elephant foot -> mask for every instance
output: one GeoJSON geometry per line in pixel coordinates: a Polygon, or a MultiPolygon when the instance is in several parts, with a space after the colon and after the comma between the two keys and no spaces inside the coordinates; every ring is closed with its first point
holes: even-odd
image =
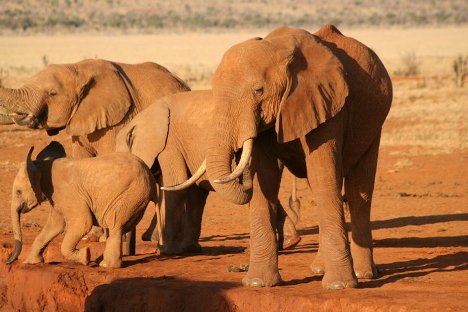
{"type": "Polygon", "coordinates": [[[325,271],[324,266],[316,265],[312,264],[310,267],[311,272],[315,275],[324,275],[325,273],[325,271]]]}
{"type": "Polygon", "coordinates": [[[99,263],[99,266],[105,268],[121,268],[122,266],[122,261],[121,259],[113,260],[109,260],[105,259],[99,263]]]}
{"type": "Polygon", "coordinates": [[[378,277],[380,272],[379,272],[378,268],[374,265],[371,266],[366,268],[356,268],[356,265],[354,269],[356,277],[359,279],[374,279],[378,277]]]}
{"type": "Polygon", "coordinates": [[[179,255],[183,254],[183,250],[181,246],[182,245],[170,245],[164,244],[166,245],[159,246],[159,250],[161,255],[179,255]]]}
{"type": "Polygon", "coordinates": [[[301,237],[299,236],[285,236],[284,239],[282,246],[279,247],[279,250],[283,250],[290,249],[294,247],[301,241],[301,237]]]}
{"type": "Polygon", "coordinates": [[[324,275],[325,273],[325,268],[323,260],[319,252],[317,254],[314,260],[310,266],[310,268],[311,272],[315,275],[324,275]]]}
{"type": "Polygon", "coordinates": [[[33,264],[44,263],[44,259],[42,255],[35,255],[29,254],[27,258],[22,262],[25,264],[33,264]]]}
{"type": "Polygon", "coordinates": [[[194,254],[198,254],[202,252],[202,248],[200,244],[198,243],[186,243],[188,244],[183,244],[183,252],[186,253],[194,254]]]}
{"type": "Polygon", "coordinates": [[[282,282],[282,280],[278,270],[274,270],[274,272],[267,272],[264,270],[254,270],[250,264],[248,273],[243,277],[242,283],[244,286],[257,287],[270,287],[278,285],[282,282]]]}
{"type": "Polygon", "coordinates": [[[348,288],[356,288],[358,284],[357,280],[352,272],[346,272],[349,270],[345,270],[341,272],[333,272],[329,271],[325,272],[324,276],[322,280],[322,287],[326,289],[334,290],[338,290],[348,288]]]}
{"type": "Polygon", "coordinates": [[[353,260],[354,270],[355,274],[358,279],[370,279],[377,278],[379,274],[378,270],[375,265],[373,260],[372,249],[368,248],[361,247],[356,244],[352,241],[351,248],[351,252],[353,260]]]}
{"type": "Polygon", "coordinates": [[[84,265],[88,265],[90,261],[90,251],[89,247],[85,247],[79,249],[76,254],[76,259],[75,257],[76,262],[80,263],[84,265]]]}

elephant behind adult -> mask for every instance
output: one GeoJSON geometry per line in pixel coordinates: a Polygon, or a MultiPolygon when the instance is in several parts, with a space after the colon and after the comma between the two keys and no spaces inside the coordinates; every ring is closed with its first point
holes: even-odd
{"type": "MultiPolygon", "coordinates": [[[[208,139],[211,134],[207,132],[211,127],[211,117],[214,111],[214,104],[211,90],[196,90],[198,91],[183,92],[167,96],[158,100],[138,115],[119,132],[116,139],[116,150],[130,152],[136,155],[150,167],[156,161],[161,170],[161,184],[172,191],[162,191],[158,200],[162,218],[161,223],[162,234],[159,242],[162,253],[175,254],[186,252],[200,251],[199,239],[201,231],[201,224],[205,203],[210,191],[214,190],[203,169],[203,165],[208,145],[208,139]],[[183,227],[179,226],[183,219],[183,227]],[[189,181],[181,185],[190,177],[189,181]]],[[[256,147],[260,151],[264,146],[268,148],[267,142],[274,138],[274,132],[270,131],[259,136],[256,147]]],[[[271,172],[280,176],[283,166],[275,158],[268,162],[271,172]]],[[[276,197],[273,202],[278,209],[283,209],[276,197]]],[[[246,173],[244,181],[247,185],[251,175],[246,173]]],[[[280,236],[284,231],[279,231],[280,236]]],[[[235,161],[231,164],[235,167],[235,161]]],[[[294,204],[298,205],[297,199],[294,204]]]]}
{"type": "MultiPolygon", "coordinates": [[[[325,273],[321,284],[327,288],[338,289],[356,286],[358,278],[372,278],[377,274],[372,255],[372,239],[370,225],[370,208],[374,184],[381,129],[392,103],[392,86],[387,71],[375,53],[363,44],[341,34],[333,25],[326,25],[313,35],[304,30],[284,27],[276,29],[263,39],[257,38],[235,45],[226,52],[212,80],[213,94],[215,105],[206,160],[208,177],[221,196],[233,202],[245,202],[251,191],[237,178],[244,168],[238,167],[231,173],[231,164],[236,151],[252,145],[252,140],[265,131],[275,131],[277,138],[270,143],[274,156],[279,157],[293,174],[299,177],[307,177],[319,210],[320,244],[322,260],[316,260],[323,265],[325,273]],[[350,254],[345,227],[341,193],[343,182],[351,214],[352,237],[350,254]],[[224,187],[218,189],[220,182],[224,187]]],[[[275,180],[265,168],[265,155],[253,152],[251,164],[254,191],[251,201],[251,249],[249,270],[243,281],[246,286],[270,286],[280,283],[275,236],[273,231],[274,209],[271,204],[279,189],[279,179],[275,180]]]]}
{"type": "Polygon", "coordinates": [[[75,63],[69,64],[49,65],[32,77],[19,89],[0,88],[0,104],[3,108],[0,112],[0,124],[10,124],[15,123],[33,128],[41,127],[51,134],[55,134],[64,129],[72,138],[72,151],[67,154],[73,157],[82,157],[93,156],[114,151],[115,145],[115,136],[120,128],[156,99],[169,94],[190,90],[186,84],[163,67],[155,63],[126,64],[97,59],[88,59],[75,63]]]}

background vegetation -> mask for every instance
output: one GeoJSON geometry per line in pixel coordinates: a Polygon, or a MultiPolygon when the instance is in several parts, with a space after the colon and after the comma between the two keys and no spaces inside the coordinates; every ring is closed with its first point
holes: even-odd
{"type": "Polygon", "coordinates": [[[447,1],[429,0],[333,0],[323,1],[301,0],[212,0],[166,1],[136,0],[132,1],[116,0],[0,0],[0,34],[51,32],[99,32],[104,31],[127,32],[143,32],[197,30],[229,30],[264,27],[269,28],[284,24],[309,28],[315,28],[325,23],[330,22],[338,26],[355,27],[370,27],[448,25],[468,24],[468,6],[466,0],[451,0],[447,1]]]}

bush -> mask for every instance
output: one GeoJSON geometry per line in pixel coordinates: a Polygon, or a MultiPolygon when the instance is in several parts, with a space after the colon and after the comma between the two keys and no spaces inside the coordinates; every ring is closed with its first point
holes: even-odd
{"type": "Polygon", "coordinates": [[[454,59],[452,63],[453,77],[454,82],[457,87],[463,87],[465,77],[468,75],[468,55],[464,56],[460,55],[454,59]]]}
{"type": "Polygon", "coordinates": [[[409,76],[416,75],[420,73],[420,66],[421,62],[414,51],[410,52],[408,52],[402,55],[401,60],[401,68],[395,72],[395,74],[403,76],[409,76]]]}

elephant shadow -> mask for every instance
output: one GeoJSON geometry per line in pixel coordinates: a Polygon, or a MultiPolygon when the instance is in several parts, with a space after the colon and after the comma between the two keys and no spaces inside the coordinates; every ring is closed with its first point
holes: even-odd
{"type": "Polygon", "coordinates": [[[404,280],[410,282],[421,282],[425,280],[426,275],[437,272],[450,272],[463,271],[468,269],[468,252],[464,251],[441,255],[431,258],[422,258],[405,261],[394,262],[380,265],[377,265],[381,271],[381,277],[375,280],[361,281],[359,287],[364,288],[378,288],[384,285],[396,282],[400,280],[404,280]]]}
{"type": "Polygon", "coordinates": [[[239,283],[223,282],[191,281],[177,278],[172,276],[163,276],[155,278],[145,278],[141,277],[131,278],[126,278],[115,280],[108,284],[104,284],[97,286],[85,300],[85,311],[191,311],[194,309],[200,311],[230,311],[235,307],[226,299],[222,292],[235,287],[239,287],[239,283]]]}

